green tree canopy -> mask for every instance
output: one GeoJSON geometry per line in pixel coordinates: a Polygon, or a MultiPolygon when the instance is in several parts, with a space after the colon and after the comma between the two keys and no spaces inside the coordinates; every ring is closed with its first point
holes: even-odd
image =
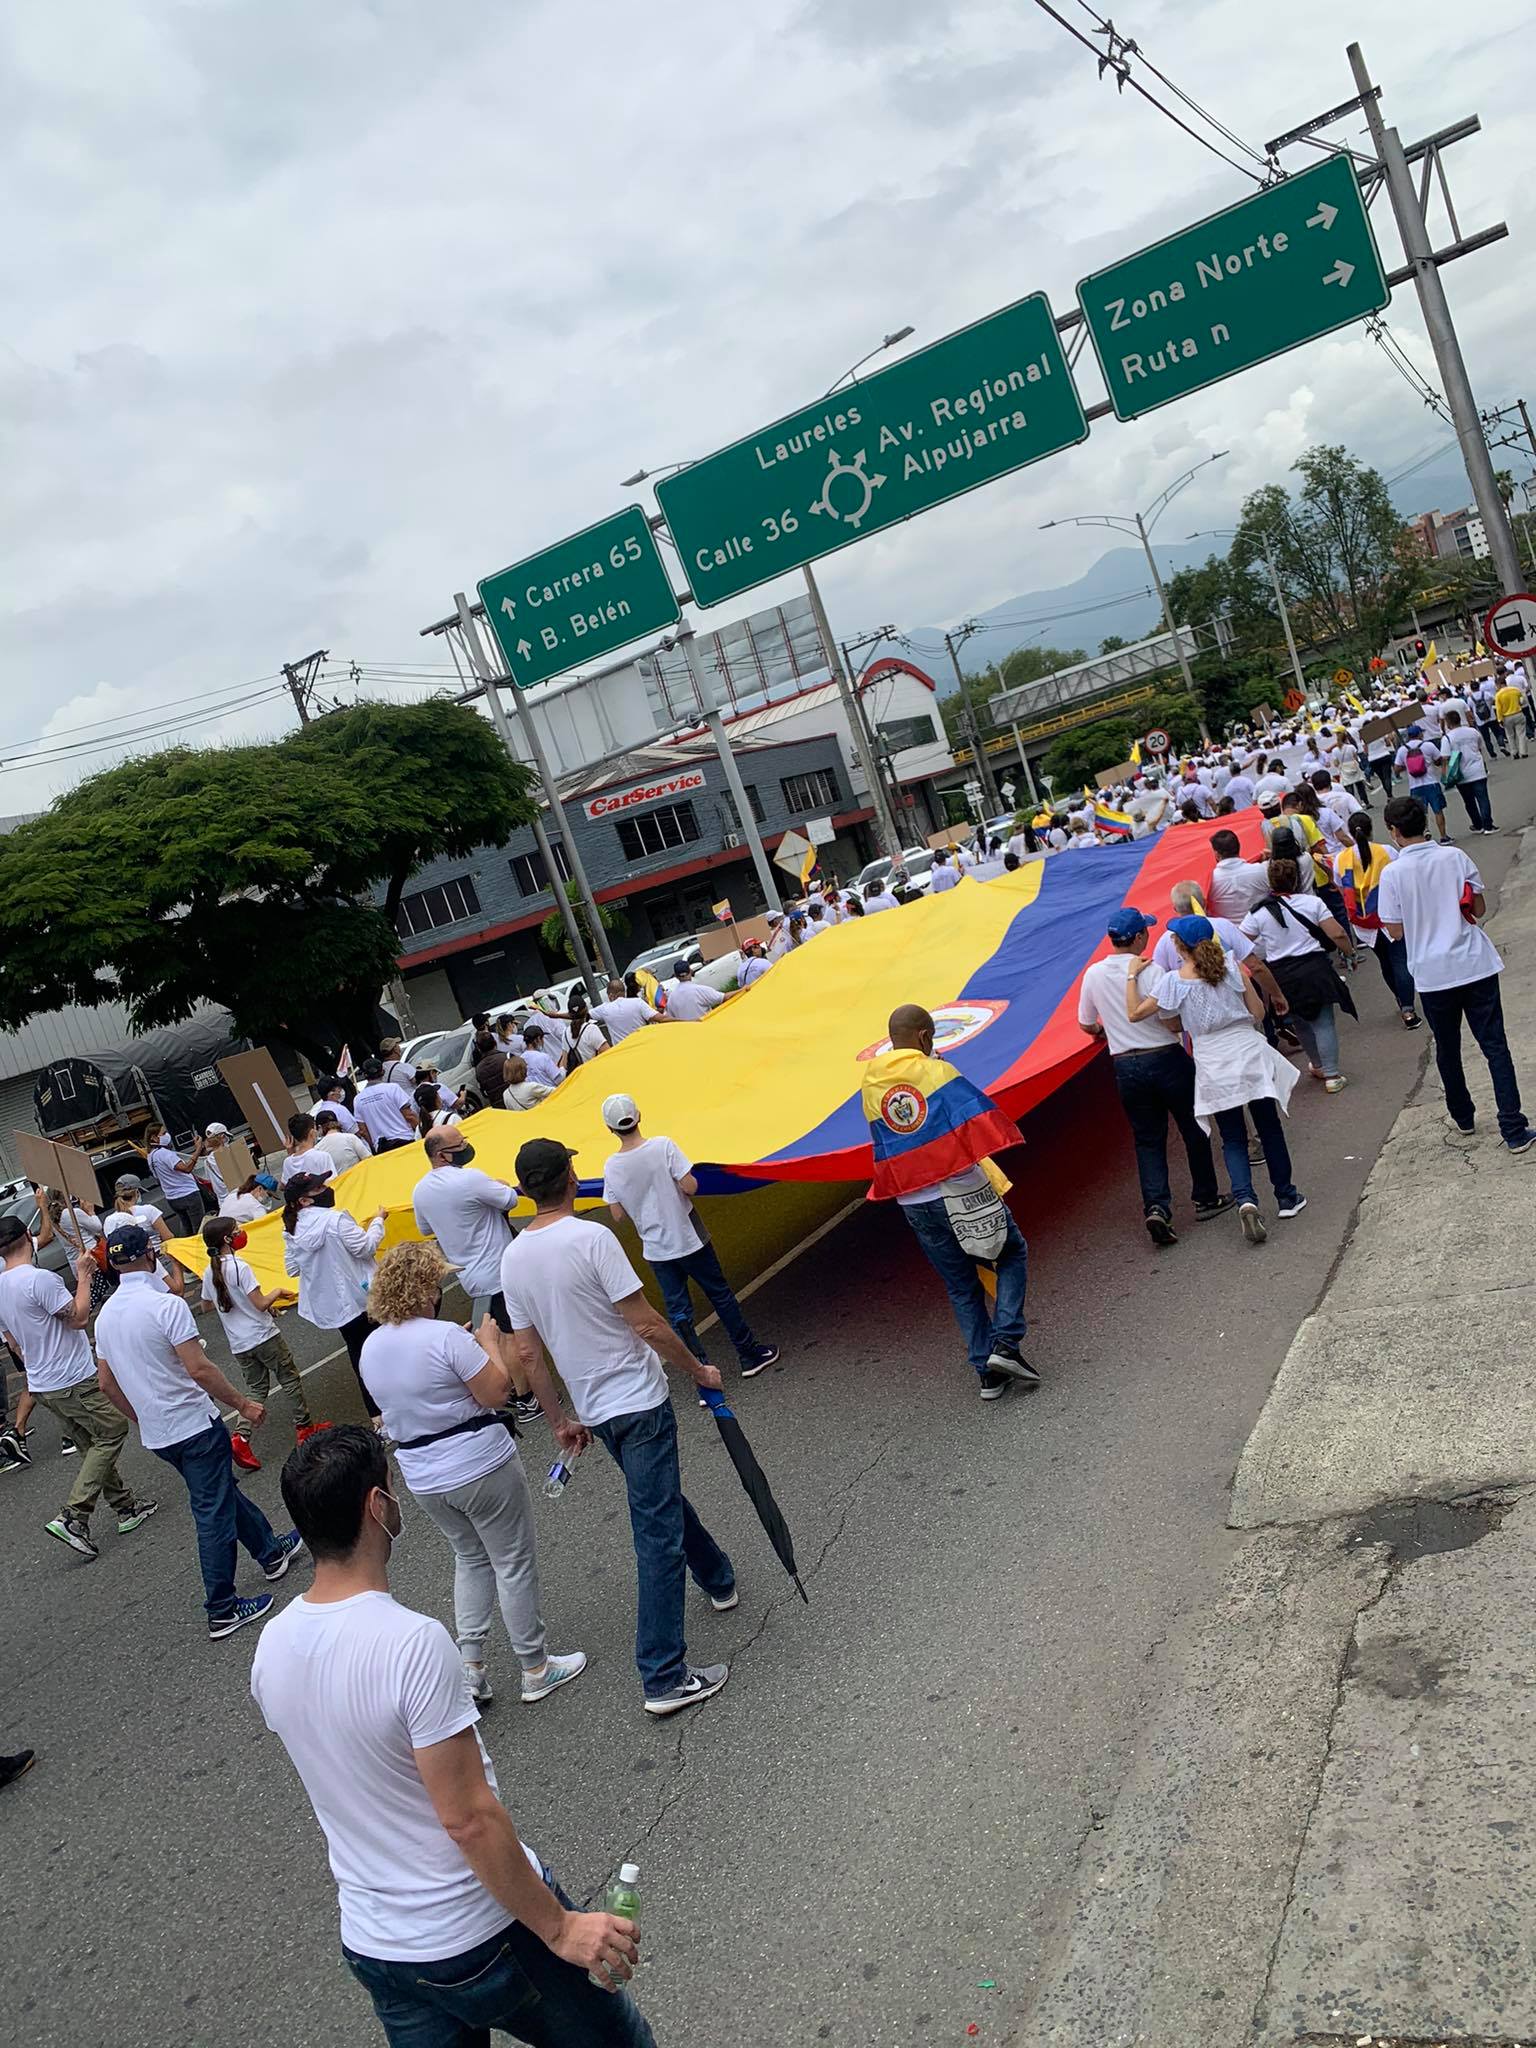
{"type": "Polygon", "coordinates": [[[413,705],[370,703],[329,715],[275,743],[196,750],[180,748],[127,761],[79,783],[42,815],[0,840],[0,1026],[13,1029],[38,1010],[121,999],[139,1030],[178,1021],[202,999],[228,1008],[239,1032],[260,1040],[284,1040],[323,1060],[345,1038],[368,1042],[380,989],[396,969],[395,913],[411,872],[430,859],[498,844],[533,815],[527,771],[509,760],[490,725],[466,708],[430,701],[413,705]],[[381,884],[387,893],[382,908],[366,898],[381,884]]]}

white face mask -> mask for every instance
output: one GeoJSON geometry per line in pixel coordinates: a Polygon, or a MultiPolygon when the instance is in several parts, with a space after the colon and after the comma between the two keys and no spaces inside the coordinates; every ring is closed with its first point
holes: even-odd
{"type": "Polygon", "coordinates": [[[392,1530],[388,1523],[377,1515],[372,1516],[389,1539],[391,1558],[395,1548],[403,1536],[403,1514],[400,1504],[393,1495],[384,1491],[384,1497],[394,1509],[396,1517],[396,1525],[392,1530]]]}

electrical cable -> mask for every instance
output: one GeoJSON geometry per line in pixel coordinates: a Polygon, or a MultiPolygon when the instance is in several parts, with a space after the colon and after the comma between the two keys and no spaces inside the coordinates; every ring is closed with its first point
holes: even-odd
{"type": "Polygon", "coordinates": [[[1225,139],[1266,169],[1270,168],[1271,160],[1226,126],[1152,63],[1139,43],[1121,37],[1108,19],[1099,16],[1086,0],[1078,0],[1079,7],[1096,23],[1098,30],[1110,39],[1112,60],[1114,55],[1114,46],[1118,44],[1121,55],[1134,54],[1143,66],[1193,112],[1225,139]]]}
{"type": "Polygon", "coordinates": [[[248,695],[238,704],[228,705],[120,733],[109,734],[97,739],[68,741],[60,746],[36,750],[0,760],[0,774],[83,755],[116,751],[131,751],[142,741],[236,715],[251,706],[287,697],[286,685],[248,695]]]}
{"type": "MultiPolygon", "coordinates": [[[[149,718],[158,719],[163,712],[179,705],[197,703],[208,707],[212,702],[223,701],[234,705],[243,693],[282,681],[280,673],[237,685],[224,686],[211,700],[206,690],[152,707],[144,706],[110,715],[98,720],[84,721],[68,729],[71,734],[93,731],[105,726],[149,718]]],[[[63,738],[64,734],[54,733],[16,742],[0,742],[0,752],[8,752],[12,746],[24,748],[41,745],[63,738]]]]}

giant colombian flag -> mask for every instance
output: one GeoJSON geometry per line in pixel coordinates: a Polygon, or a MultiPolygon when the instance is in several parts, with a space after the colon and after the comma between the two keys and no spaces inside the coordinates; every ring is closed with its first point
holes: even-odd
{"type": "MultiPolygon", "coordinates": [[[[1031,860],[1016,871],[832,928],[784,957],[767,975],[699,1023],[648,1026],[583,1066],[532,1112],[485,1111],[465,1122],[480,1168],[511,1183],[516,1149],[531,1136],[553,1137],[575,1148],[584,1195],[600,1201],[604,1163],[616,1144],[600,1117],[603,1098],[618,1090],[636,1097],[647,1132],[671,1136],[697,1165],[702,1194],[734,1194],[772,1181],[859,1182],[873,1178],[870,1130],[862,1100],[862,1069],[885,1048],[888,1015],[901,1003],[920,1003],[937,1019],[936,1051],[1008,1119],[1017,1120],[1095,1057],[1100,1043],[1081,1033],[1076,1020],[1077,987],[1085,966],[1108,950],[1105,925],[1112,910],[1131,903],[1163,921],[1176,881],[1210,882],[1212,832],[1232,827],[1250,859],[1263,841],[1258,812],[1174,827],[1154,838],[1031,860]]],[[[410,1194],[426,1168],[419,1145],[366,1161],[339,1177],[338,1202],[363,1221],[382,1206],[390,1213],[386,1244],[414,1235],[410,1194]]],[[[266,1285],[282,1267],[279,1218],[252,1225],[246,1257],[266,1285]]],[[[196,1241],[180,1246],[195,1267],[205,1262],[196,1241]]]]}

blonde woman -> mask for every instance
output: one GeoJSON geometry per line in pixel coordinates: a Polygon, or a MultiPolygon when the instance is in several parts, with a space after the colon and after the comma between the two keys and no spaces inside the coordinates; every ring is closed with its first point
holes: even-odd
{"type": "Polygon", "coordinates": [[[580,1674],[588,1662],[583,1652],[555,1655],[548,1650],[542,1615],[531,1500],[515,1433],[503,1414],[513,1391],[499,1352],[499,1332],[489,1314],[482,1320],[478,1341],[457,1324],[439,1319],[443,1284],[453,1269],[432,1243],[399,1245],[379,1262],[367,1309],[375,1327],[362,1348],[362,1372],[380,1407],[405,1483],[455,1552],[455,1629],[472,1696],[479,1702],[493,1697],[484,1653],[497,1603],[521,1669],[521,1700],[534,1703],[580,1674]]]}

